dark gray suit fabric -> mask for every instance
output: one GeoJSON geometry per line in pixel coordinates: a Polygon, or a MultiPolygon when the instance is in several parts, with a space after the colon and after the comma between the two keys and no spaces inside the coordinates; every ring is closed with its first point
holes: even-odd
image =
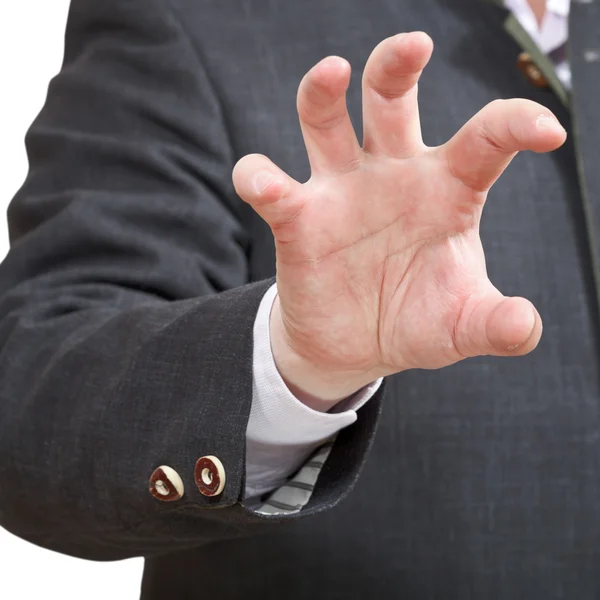
{"type": "Polygon", "coordinates": [[[574,3],[572,38],[577,138],[569,114],[550,92],[533,88],[515,69],[519,49],[501,28],[506,11],[470,0],[272,1],[73,1],[64,69],[51,87],[47,104],[27,139],[33,168],[9,212],[14,247],[1,269],[0,376],[0,476],[0,523],[21,536],[62,552],[99,559],[147,555],[142,598],[290,598],[521,599],[596,599],[600,594],[600,439],[598,325],[590,242],[575,159],[578,149],[585,163],[587,208],[599,201],[597,100],[600,64],[584,60],[584,51],[600,47],[598,7],[574,3]],[[521,154],[490,193],[481,228],[491,280],[505,293],[530,297],[544,317],[545,333],[537,352],[520,359],[479,358],[436,372],[412,371],[388,379],[386,405],[375,436],[381,395],[360,411],[358,424],[341,433],[303,518],[266,519],[251,515],[236,503],[243,491],[244,431],[251,399],[251,330],[256,307],[274,272],[274,247],[268,228],[233,194],[229,172],[236,159],[249,152],[263,152],[301,182],[310,175],[295,112],[295,93],[303,73],[326,54],[339,54],[352,61],[354,75],[348,101],[353,122],[360,131],[360,74],[371,49],[386,36],[415,28],[430,32],[438,48],[419,88],[425,142],[441,144],[484,104],[498,97],[528,97],[552,108],[571,135],[563,148],[550,155],[521,154]],[[214,452],[224,460],[229,479],[223,498],[207,501],[193,487],[192,468],[198,455],[214,452]],[[172,465],[185,478],[186,498],[172,507],[156,503],[146,491],[148,475],[159,463],[172,465]]]}
{"type": "MultiPolygon", "coordinates": [[[[231,173],[235,157],[218,95],[195,47],[170,8],[157,2],[75,0],[70,13],[63,70],[51,84],[46,104],[26,137],[31,167],[26,182],[8,208],[12,247],[0,270],[0,477],[11,485],[0,485],[0,525],[41,546],[81,557],[102,560],[154,555],[275,526],[279,519],[253,516],[238,504],[244,490],[245,434],[252,397],[252,331],[258,305],[272,278],[250,284],[250,265],[265,258],[255,252],[248,215],[232,188],[231,173]],[[196,487],[193,474],[196,460],[203,455],[218,455],[226,468],[227,484],[220,496],[206,499],[196,487]],[[148,477],[162,463],[173,467],[182,477],[187,491],[181,502],[159,503],[148,494],[148,477]]],[[[361,425],[346,431],[328,466],[331,484],[319,491],[303,517],[332,505],[349,491],[365,456],[380,407],[376,400],[361,425]]]]}

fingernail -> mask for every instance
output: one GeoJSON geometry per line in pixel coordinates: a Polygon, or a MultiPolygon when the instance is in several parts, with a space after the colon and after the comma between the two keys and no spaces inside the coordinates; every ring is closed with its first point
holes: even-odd
{"type": "Polygon", "coordinates": [[[258,194],[262,194],[273,182],[274,178],[270,172],[266,171],[260,171],[255,175],[254,180],[254,186],[255,190],[258,194]]]}
{"type": "Polygon", "coordinates": [[[506,349],[510,352],[511,352],[517,349],[520,345],[521,344],[517,344],[510,346],[506,349]]]}
{"type": "Polygon", "coordinates": [[[547,130],[564,131],[564,129],[560,123],[558,122],[556,118],[544,114],[537,117],[536,125],[539,130],[547,130]]]}

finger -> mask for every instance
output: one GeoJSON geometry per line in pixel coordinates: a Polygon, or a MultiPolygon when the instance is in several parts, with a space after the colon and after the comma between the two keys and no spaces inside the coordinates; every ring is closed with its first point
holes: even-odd
{"type": "Polygon", "coordinates": [[[465,305],[460,319],[455,328],[455,346],[462,356],[492,355],[497,356],[518,356],[530,353],[537,345],[542,335],[542,322],[539,314],[531,302],[523,298],[515,297],[505,297],[495,289],[482,298],[472,299],[465,305]]]}
{"type": "Polygon", "coordinates": [[[303,207],[302,191],[302,185],[284,172],[265,156],[258,154],[249,154],[240,159],[234,167],[232,176],[234,187],[240,198],[252,206],[257,213],[268,223],[274,233],[288,224],[292,223],[303,207]]]}
{"type": "Polygon", "coordinates": [[[346,101],[346,92],[349,84],[351,71],[349,63],[340,57],[332,56],[321,61],[306,74],[299,86],[297,101],[297,108],[301,127],[310,163],[313,173],[328,171],[342,172],[351,168],[359,161],[361,150],[347,110],[346,101]]]}
{"type": "Polygon", "coordinates": [[[365,67],[362,84],[363,92],[363,115],[364,129],[363,146],[365,151],[372,154],[383,154],[396,157],[411,156],[423,147],[418,106],[418,81],[424,68],[429,61],[433,50],[433,42],[427,34],[420,32],[401,34],[386,39],[377,46],[369,58],[365,67]]]}
{"type": "Polygon", "coordinates": [[[474,117],[446,144],[440,148],[452,174],[466,185],[477,191],[487,191],[499,177],[519,151],[530,150],[537,152],[547,152],[555,149],[562,145],[566,138],[566,132],[552,113],[540,104],[525,99],[513,99],[509,100],[497,100],[489,104],[474,117]]]}

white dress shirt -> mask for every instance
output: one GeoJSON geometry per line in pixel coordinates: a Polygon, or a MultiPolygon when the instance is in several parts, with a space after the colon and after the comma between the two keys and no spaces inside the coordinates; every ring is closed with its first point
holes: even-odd
{"type": "MultiPolygon", "coordinates": [[[[548,54],[566,43],[568,39],[568,20],[570,8],[570,0],[547,0],[547,11],[540,25],[539,24],[527,0],[504,0],[506,8],[510,9],[522,26],[544,54],[548,54]]],[[[571,74],[568,59],[555,64],[557,75],[567,89],[571,89],[571,74]]]]}
{"type": "MultiPolygon", "coordinates": [[[[253,394],[251,411],[247,429],[245,503],[252,508],[258,506],[260,496],[279,489],[290,476],[301,467],[310,455],[321,445],[334,437],[336,433],[357,420],[357,410],[373,396],[381,384],[380,379],[339,404],[326,414],[308,408],[291,393],[279,374],[271,351],[269,325],[271,309],[277,292],[274,284],[262,299],[254,325],[253,377],[253,394]]],[[[512,11],[526,31],[546,54],[567,42],[570,0],[548,0],[547,12],[540,27],[527,0],[505,0],[506,7],[512,11]]],[[[570,73],[568,61],[556,65],[558,76],[566,87],[570,87],[570,73]]]]}

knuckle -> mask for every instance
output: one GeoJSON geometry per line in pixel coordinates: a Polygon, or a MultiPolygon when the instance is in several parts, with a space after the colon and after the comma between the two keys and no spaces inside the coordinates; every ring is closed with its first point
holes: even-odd
{"type": "Polygon", "coordinates": [[[303,123],[313,128],[325,130],[333,129],[345,120],[347,113],[346,106],[319,105],[315,105],[300,103],[298,107],[298,114],[303,123]]]}
{"type": "Polygon", "coordinates": [[[478,132],[478,137],[483,140],[486,144],[494,150],[499,152],[503,152],[503,145],[498,137],[497,133],[491,128],[488,122],[484,121],[481,125],[478,132]]]}
{"type": "Polygon", "coordinates": [[[414,96],[418,96],[418,84],[412,80],[408,81],[404,78],[400,79],[399,78],[395,80],[385,81],[382,80],[377,83],[371,83],[369,86],[376,98],[386,102],[392,102],[398,100],[409,99],[414,96]]]}

